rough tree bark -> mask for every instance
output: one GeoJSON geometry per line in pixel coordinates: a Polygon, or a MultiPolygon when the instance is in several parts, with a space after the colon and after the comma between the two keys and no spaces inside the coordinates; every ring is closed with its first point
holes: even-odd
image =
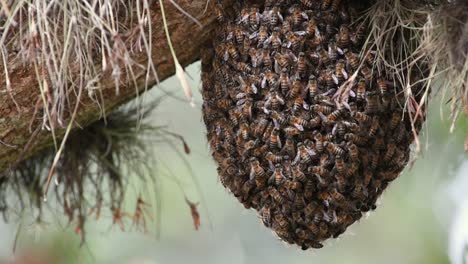
{"type": "MultiPolygon", "coordinates": [[[[41,130],[34,134],[29,128],[36,106],[36,102],[40,94],[34,69],[28,66],[21,65],[12,59],[8,59],[8,65],[13,97],[19,105],[19,109],[10,97],[9,93],[5,92],[6,83],[3,63],[0,64],[0,175],[13,164],[30,156],[40,150],[52,144],[52,136],[50,132],[41,130]]],[[[183,9],[197,18],[203,26],[202,29],[168,2],[164,0],[167,19],[172,41],[179,61],[183,67],[196,61],[199,57],[199,52],[213,30],[216,16],[213,10],[215,1],[203,0],[184,0],[177,2],[183,9]],[[208,1],[208,11],[204,11],[208,1]]],[[[151,12],[153,33],[152,39],[153,47],[152,59],[157,69],[159,80],[162,80],[174,74],[175,70],[173,60],[168,47],[159,6],[156,2],[151,12]]],[[[112,75],[103,73],[100,83],[104,97],[105,112],[109,112],[116,107],[136,96],[135,86],[132,82],[120,84],[120,92],[117,96],[112,75]]],[[[75,127],[79,126],[83,127],[98,119],[101,113],[98,105],[85,96],[82,96],[82,100],[77,114],[75,127]]],[[[137,78],[137,85],[140,91],[144,89],[146,69],[135,68],[135,74],[137,78]]],[[[147,59],[147,53],[134,53],[132,57],[135,61],[144,65],[147,59]]],[[[64,135],[64,129],[58,129],[58,140],[64,135]]],[[[156,84],[156,78],[151,78],[150,85],[156,84]]],[[[36,124],[34,128],[40,126],[36,124]]]]}

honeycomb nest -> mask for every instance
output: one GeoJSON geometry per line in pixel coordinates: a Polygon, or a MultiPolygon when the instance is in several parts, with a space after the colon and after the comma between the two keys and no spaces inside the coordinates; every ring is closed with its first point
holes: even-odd
{"type": "Polygon", "coordinates": [[[373,52],[361,53],[367,31],[364,24],[354,23],[359,12],[347,1],[304,1],[269,1],[262,3],[237,2],[233,16],[219,9],[219,27],[209,47],[202,53],[203,113],[213,157],[219,165],[218,170],[221,183],[232,192],[245,207],[257,210],[264,225],[270,228],[284,241],[299,245],[302,249],[321,248],[324,240],[337,237],[366,212],[376,208],[376,201],[388,184],[398,176],[409,160],[410,145],[414,138],[407,113],[403,107],[405,100],[401,88],[381,72],[373,71],[373,52]]]}

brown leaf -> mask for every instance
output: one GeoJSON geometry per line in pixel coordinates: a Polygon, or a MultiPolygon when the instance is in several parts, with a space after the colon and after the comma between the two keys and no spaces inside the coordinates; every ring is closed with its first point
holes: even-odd
{"type": "Polygon", "coordinates": [[[200,221],[200,215],[198,211],[197,207],[199,203],[194,203],[190,202],[186,197],[185,200],[186,202],[190,208],[191,213],[195,230],[198,230],[200,226],[201,222],[200,221]]]}

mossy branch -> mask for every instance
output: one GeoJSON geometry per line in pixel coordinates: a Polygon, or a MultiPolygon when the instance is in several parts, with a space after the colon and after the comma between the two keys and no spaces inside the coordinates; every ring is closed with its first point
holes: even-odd
{"type": "MultiPolygon", "coordinates": [[[[1,53],[0,72],[0,174],[16,163],[31,156],[38,151],[53,144],[53,133],[59,141],[64,134],[77,100],[78,89],[79,85],[87,85],[81,98],[73,127],[85,127],[123,103],[139,96],[142,92],[175,73],[176,68],[167,42],[158,1],[130,1],[129,2],[104,0],[98,2],[110,2],[115,9],[115,13],[123,18],[114,18],[118,25],[107,25],[109,36],[100,36],[96,37],[101,43],[79,43],[68,34],[81,25],[80,17],[63,15],[63,25],[52,25],[63,32],[56,33],[65,40],[63,46],[68,45],[75,50],[80,49],[76,44],[94,46],[84,47],[82,52],[90,50],[96,51],[98,55],[89,54],[72,58],[73,50],[66,50],[58,42],[50,45],[61,51],[58,61],[66,61],[67,65],[55,64],[67,71],[63,78],[58,78],[45,62],[42,66],[37,58],[29,59],[24,57],[25,39],[15,39],[14,33],[32,31],[24,30],[19,25],[41,29],[41,25],[36,25],[40,19],[40,7],[22,0],[4,2],[11,5],[7,13],[2,9],[0,16],[1,53]],[[110,47],[111,54],[117,48],[123,48],[124,59],[111,66],[113,58],[102,50],[110,47]],[[35,11],[34,20],[22,21],[29,18],[17,11],[22,5],[35,11]],[[59,90],[60,82],[70,89],[59,90]],[[120,39],[114,43],[103,43],[108,40],[120,39]],[[93,65],[85,64],[88,68],[84,68],[82,64],[92,61],[93,65]],[[86,76],[85,83],[80,84],[83,80],[82,76],[86,76]],[[21,44],[15,49],[15,41],[21,44]],[[124,43],[125,47],[119,47],[120,43],[124,43]],[[139,48],[134,45],[139,42],[139,48]],[[90,75],[88,67],[92,69],[90,75]]],[[[216,15],[213,11],[213,3],[209,3],[208,8],[205,13],[206,0],[179,1],[177,7],[169,3],[165,4],[166,15],[173,45],[177,53],[177,59],[183,67],[199,59],[199,51],[212,32],[216,15]],[[195,17],[203,26],[202,28],[179,9],[180,8],[195,17]]],[[[30,51],[36,55],[48,55],[45,49],[36,48],[30,51]]],[[[88,18],[96,20],[86,23],[98,23],[104,19],[97,14],[88,18]]],[[[36,35],[29,35],[30,41],[36,41],[36,35]]],[[[69,7],[63,4],[64,9],[69,7]]]]}

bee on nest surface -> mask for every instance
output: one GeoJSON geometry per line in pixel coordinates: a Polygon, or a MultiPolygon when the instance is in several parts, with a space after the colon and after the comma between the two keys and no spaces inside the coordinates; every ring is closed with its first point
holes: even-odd
{"type": "Polygon", "coordinates": [[[408,112],[403,107],[405,99],[399,88],[381,72],[374,71],[370,60],[361,60],[360,56],[364,42],[363,24],[353,22],[359,14],[348,1],[331,0],[316,4],[306,1],[283,1],[256,3],[239,3],[238,13],[235,17],[221,16],[218,29],[209,49],[202,53],[203,112],[213,156],[219,166],[218,171],[221,182],[247,208],[253,208],[258,211],[264,224],[275,232],[282,240],[305,249],[322,247],[325,240],[338,237],[350,225],[361,218],[362,214],[376,208],[376,201],[388,184],[398,176],[409,160],[410,145],[414,138],[408,112]],[[344,89],[347,94],[346,100],[336,100],[344,89]]]}

